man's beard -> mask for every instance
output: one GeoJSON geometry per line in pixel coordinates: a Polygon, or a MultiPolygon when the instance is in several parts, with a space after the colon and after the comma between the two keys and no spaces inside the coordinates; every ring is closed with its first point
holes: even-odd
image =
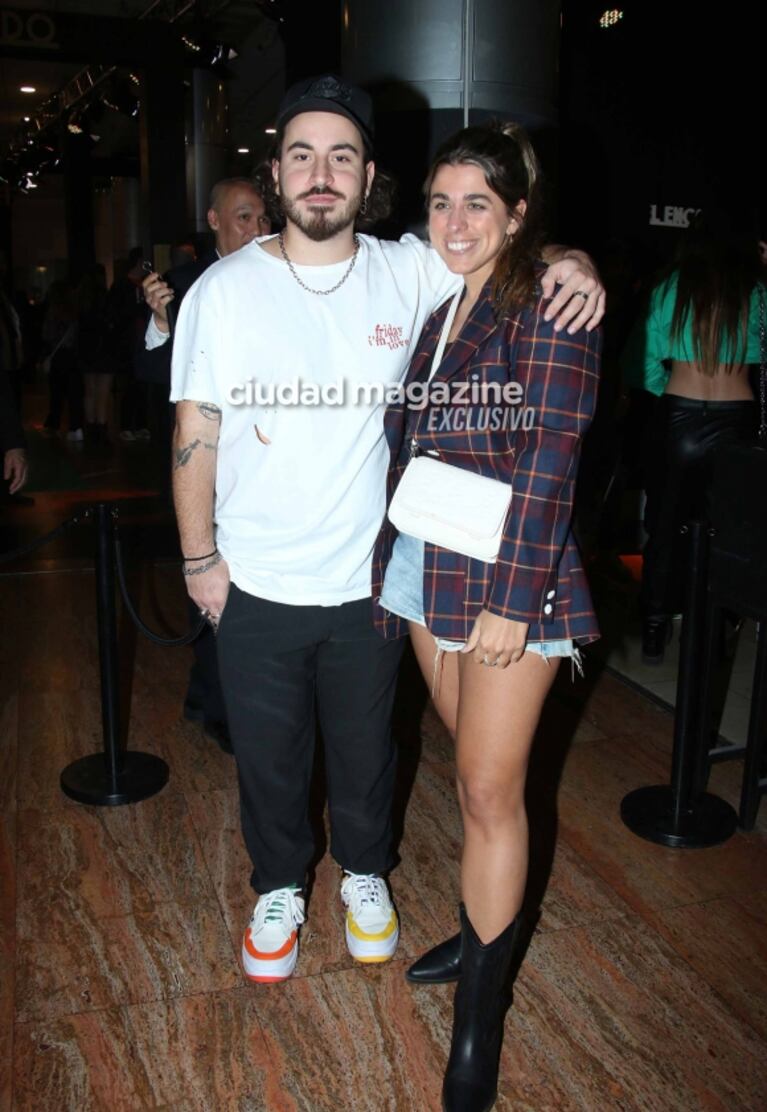
{"type": "Polygon", "coordinates": [[[308,212],[300,207],[301,201],[311,195],[311,190],[295,199],[289,198],[282,193],[280,198],[285,216],[301,230],[310,239],[317,242],[324,242],[354,224],[361,204],[361,193],[348,199],[341,209],[336,209],[332,216],[330,208],[316,207],[308,212]]]}

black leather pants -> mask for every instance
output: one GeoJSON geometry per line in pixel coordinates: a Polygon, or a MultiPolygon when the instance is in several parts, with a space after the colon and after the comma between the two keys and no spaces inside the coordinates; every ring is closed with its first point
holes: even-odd
{"type": "Polygon", "coordinates": [[[691,519],[704,519],[707,515],[707,495],[711,477],[716,467],[717,454],[725,444],[756,438],[757,408],[755,401],[701,401],[665,393],[659,400],[657,413],[651,424],[646,453],[647,495],[645,522],[648,538],[644,551],[641,601],[644,618],[660,618],[681,611],[685,576],[684,549],[680,536],[680,528],[691,519]]]}

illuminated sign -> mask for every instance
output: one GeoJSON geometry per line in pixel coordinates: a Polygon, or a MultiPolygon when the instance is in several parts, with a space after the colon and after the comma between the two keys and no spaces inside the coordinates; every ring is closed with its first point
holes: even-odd
{"type": "Polygon", "coordinates": [[[603,29],[607,29],[616,25],[624,16],[624,11],[617,9],[611,9],[605,11],[599,19],[599,26],[603,29]]]}
{"type": "Polygon", "coordinates": [[[650,208],[650,215],[649,224],[653,226],[675,228],[689,228],[691,217],[698,214],[701,210],[697,208],[678,206],[666,206],[662,208],[653,204],[650,208]],[[662,217],[658,214],[662,210],[662,217]]]}

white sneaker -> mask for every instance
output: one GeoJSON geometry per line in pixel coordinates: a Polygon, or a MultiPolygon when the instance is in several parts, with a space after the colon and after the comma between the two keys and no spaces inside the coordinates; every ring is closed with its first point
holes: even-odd
{"type": "Polygon", "coordinates": [[[399,935],[398,918],[385,880],[377,875],[361,875],[345,873],[341,886],[341,898],[347,910],[345,931],[348,950],[355,960],[365,963],[378,963],[390,960],[396,951],[399,935]]]}
{"type": "Polygon", "coordinates": [[[304,900],[294,888],[281,888],[261,895],[256,905],[249,925],[244,934],[242,950],[242,961],[245,974],[250,980],[261,983],[277,982],[288,979],[294,971],[298,954],[298,928],[304,921],[304,900]]]}

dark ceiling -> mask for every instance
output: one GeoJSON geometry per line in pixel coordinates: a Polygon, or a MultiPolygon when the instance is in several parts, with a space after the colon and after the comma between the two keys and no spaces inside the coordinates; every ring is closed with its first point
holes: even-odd
{"type": "MultiPolygon", "coordinates": [[[[143,19],[148,39],[152,34],[155,21],[172,24],[182,34],[197,34],[203,29],[207,38],[220,41],[237,51],[238,58],[227,64],[225,72],[229,90],[232,144],[236,146],[249,142],[253,133],[261,133],[271,120],[284,84],[282,53],[279,47],[278,10],[276,0],[121,0],[49,0],[42,4],[29,0],[16,0],[11,6],[16,12],[48,13],[54,18],[67,15],[143,19]]],[[[8,41],[8,29],[19,24],[4,24],[5,36],[0,41],[0,150],[7,151],[9,144],[20,137],[26,115],[33,119],[53,94],[60,93],[80,72],[85,77],[87,64],[97,66],[103,60],[94,56],[78,61],[62,61],[53,50],[50,57],[25,59],[3,55],[3,44],[8,41]],[[32,95],[20,92],[21,85],[30,85],[36,90],[32,95]]],[[[84,88],[90,83],[87,77],[83,82],[84,88]]]]}

